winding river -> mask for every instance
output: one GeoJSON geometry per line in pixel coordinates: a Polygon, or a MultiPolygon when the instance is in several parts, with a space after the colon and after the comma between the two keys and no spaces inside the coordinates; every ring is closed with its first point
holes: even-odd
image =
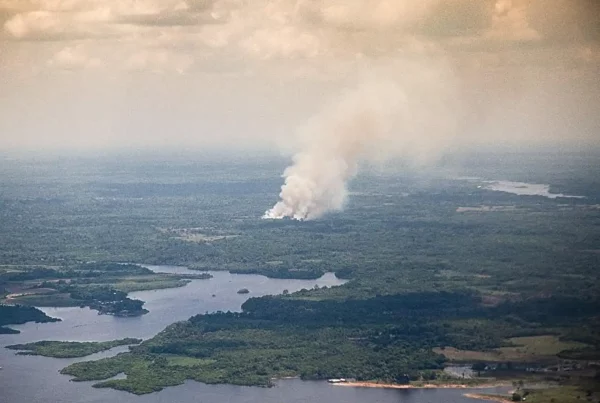
{"type": "MultiPolygon", "coordinates": [[[[129,403],[190,402],[213,403],[380,403],[404,402],[409,403],[465,403],[474,401],[462,396],[463,391],[450,389],[428,390],[398,390],[337,387],[324,382],[307,382],[296,379],[280,380],[275,388],[244,387],[229,385],[208,385],[191,381],[180,386],[167,388],[160,392],[147,395],[139,396],[108,389],[96,389],[91,387],[93,382],[71,382],[68,376],[60,375],[58,371],[73,362],[112,356],[128,349],[123,347],[77,359],[59,359],[36,356],[19,356],[13,351],[1,347],[8,345],[43,340],[102,341],[127,337],[150,338],[173,322],[184,320],[198,313],[221,311],[239,311],[243,302],[250,297],[281,293],[286,289],[292,292],[305,288],[340,285],[345,282],[328,273],[316,280],[271,279],[257,275],[231,274],[227,272],[210,272],[214,277],[207,280],[192,280],[186,287],[129,293],[131,297],[145,301],[145,307],[151,312],[140,317],[124,318],[101,315],[87,308],[42,308],[48,315],[61,318],[61,322],[39,324],[29,323],[10,327],[20,330],[21,334],[0,336],[0,403],[67,403],[110,402],[129,403]],[[250,294],[236,294],[240,288],[250,289],[250,294]]],[[[182,267],[164,266],[146,266],[156,272],[181,273],[199,273],[182,267]]]]}

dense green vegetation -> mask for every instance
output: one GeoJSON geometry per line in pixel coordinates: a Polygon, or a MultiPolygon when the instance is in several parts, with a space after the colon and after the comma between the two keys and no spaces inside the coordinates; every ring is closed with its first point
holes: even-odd
{"type": "Polygon", "coordinates": [[[556,387],[541,389],[537,388],[533,389],[524,388],[516,393],[527,401],[534,403],[578,403],[582,401],[590,401],[594,402],[599,400],[600,396],[600,392],[599,379],[592,380],[588,379],[577,379],[564,382],[560,385],[556,387]]]}
{"type": "Polygon", "coordinates": [[[102,270],[103,262],[142,262],[150,264],[187,265],[198,270],[226,270],[284,278],[316,278],[328,271],[351,281],[343,286],[308,290],[276,297],[252,298],[244,304],[244,312],[201,315],[173,325],[155,337],[114,358],[74,364],[63,371],[81,380],[104,380],[123,371],[128,377],[96,384],[143,394],[193,378],[205,382],[268,385],[272,377],[294,375],[306,378],[349,377],[393,381],[407,372],[414,379],[434,379],[450,357],[442,350],[492,353],[513,347],[511,337],[552,336],[569,348],[557,353],[566,358],[590,359],[600,347],[600,271],[600,169],[593,154],[558,160],[553,156],[507,156],[482,156],[488,161],[464,162],[469,168],[448,164],[436,174],[394,170],[368,171],[350,184],[351,196],[345,211],[313,221],[261,220],[262,213],[275,202],[285,161],[242,163],[149,160],[145,161],[125,160],[118,170],[111,161],[90,163],[77,160],[38,166],[0,165],[6,179],[0,201],[5,214],[0,215],[0,280],[7,293],[17,293],[11,287],[30,284],[50,290],[47,296],[29,295],[18,299],[49,299],[56,303],[86,304],[100,310],[116,305],[115,312],[143,309],[140,302],[129,301],[124,293],[145,283],[179,285],[185,277],[157,276],[132,265],[113,265],[102,270]],[[552,184],[552,191],[581,195],[584,199],[513,195],[485,189],[487,178],[552,184]],[[567,341],[583,343],[586,347],[574,348],[567,341]],[[456,179],[464,174],[482,179],[456,179]]]}
{"type": "Polygon", "coordinates": [[[69,358],[82,357],[99,352],[111,349],[117,346],[139,344],[143,340],[134,338],[123,338],[125,339],[103,342],[74,342],[52,341],[42,341],[24,344],[9,345],[5,347],[14,350],[21,350],[16,354],[23,355],[39,355],[47,357],[60,358],[69,358]]]}
{"type": "Polygon", "coordinates": [[[272,278],[287,279],[315,279],[319,278],[325,274],[325,270],[323,269],[311,267],[312,263],[305,265],[309,268],[287,267],[279,267],[276,269],[269,268],[255,269],[229,269],[230,272],[234,274],[257,274],[272,278]]]}
{"type": "Polygon", "coordinates": [[[155,273],[141,265],[104,262],[95,262],[72,265],[59,268],[35,267],[30,268],[14,267],[0,273],[0,286],[15,291],[6,296],[7,302],[39,306],[87,306],[103,314],[122,316],[136,316],[148,312],[143,307],[143,301],[127,298],[127,292],[186,286],[190,279],[208,279],[212,277],[208,272],[182,276],[175,274],[155,273]]]}
{"type": "MultiPolygon", "coordinates": [[[[407,374],[413,379],[435,380],[446,361],[444,355],[433,352],[437,346],[455,346],[466,349],[488,349],[509,344],[508,337],[541,334],[549,330],[548,323],[530,323],[520,316],[525,304],[508,304],[495,307],[484,307],[476,293],[417,292],[405,294],[382,296],[366,299],[308,301],[303,299],[276,297],[251,298],[243,305],[244,313],[221,313],[196,316],[185,322],[172,325],[155,337],[133,348],[131,352],[103,360],[75,364],[64,369],[63,373],[76,376],[80,380],[102,380],[122,371],[128,375],[126,380],[114,380],[97,384],[137,393],[145,393],[191,379],[212,383],[269,385],[272,378],[293,375],[305,379],[348,378],[394,382],[407,374]],[[156,377],[156,361],[168,356],[186,356],[208,361],[191,372],[189,368],[165,367],[160,370],[165,376],[156,377]]],[[[509,356],[517,363],[537,357],[541,363],[548,356],[547,347],[538,351],[528,351],[526,356],[509,356]]],[[[597,313],[583,311],[570,318],[571,325],[585,323],[597,313]]],[[[540,316],[551,315],[555,306],[549,303],[540,316]]]]}
{"type": "Polygon", "coordinates": [[[6,327],[4,325],[21,324],[29,322],[43,323],[60,321],[60,319],[50,317],[40,310],[33,307],[17,305],[8,305],[0,304],[0,334],[10,334],[19,333],[19,331],[6,327]]]}

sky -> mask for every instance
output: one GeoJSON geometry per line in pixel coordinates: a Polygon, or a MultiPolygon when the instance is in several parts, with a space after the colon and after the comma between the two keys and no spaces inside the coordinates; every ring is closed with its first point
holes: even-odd
{"type": "MultiPolygon", "coordinates": [[[[309,122],[349,92],[376,80],[377,87],[396,86],[398,109],[385,112],[419,122],[440,122],[410,136],[417,149],[457,149],[483,146],[588,147],[600,144],[600,1],[594,0],[0,0],[0,150],[68,151],[124,149],[208,149],[269,150],[293,153],[302,145],[309,122]]],[[[394,123],[396,136],[404,136],[402,121],[394,123]]],[[[385,148],[391,137],[384,137],[378,145],[385,148]]]]}

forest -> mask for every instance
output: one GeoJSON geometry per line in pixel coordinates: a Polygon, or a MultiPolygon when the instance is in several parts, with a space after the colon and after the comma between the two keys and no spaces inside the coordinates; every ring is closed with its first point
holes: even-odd
{"type": "Polygon", "coordinates": [[[8,305],[0,304],[0,334],[9,334],[20,333],[18,331],[6,326],[12,324],[22,324],[28,322],[44,323],[60,321],[60,319],[50,317],[40,310],[34,307],[17,305],[8,305]]]}
{"type": "MultiPolygon", "coordinates": [[[[112,387],[135,393],[145,393],[193,379],[209,383],[229,383],[245,385],[270,385],[274,377],[299,376],[305,379],[351,378],[361,381],[372,380],[395,382],[406,374],[413,380],[434,380],[442,376],[441,371],[448,359],[441,353],[447,346],[464,350],[487,351],[495,348],[512,346],[509,339],[526,336],[533,337],[553,334],[568,339],[566,329],[580,328],[596,319],[598,301],[589,301],[589,305],[567,316],[558,315],[561,327],[551,321],[557,308],[566,302],[560,299],[543,304],[534,303],[536,318],[530,316],[529,302],[502,304],[496,307],[483,307],[475,293],[420,292],[407,294],[343,301],[328,300],[308,301],[290,296],[251,298],[244,304],[242,313],[220,313],[194,316],[185,322],[173,324],[153,338],[113,358],[74,364],[64,369],[63,373],[75,376],[77,380],[103,380],[123,371],[128,375],[127,380],[114,380],[97,383],[96,387],[112,387]],[[171,357],[190,357],[201,361],[194,369],[158,364],[171,357]],[[166,374],[156,379],[156,371],[166,374]]],[[[556,358],[540,353],[532,357],[515,357],[513,363],[501,362],[509,366],[517,365],[524,360],[531,363],[555,362],[556,358]]],[[[580,338],[588,343],[574,344],[587,347],[598,346],[598,334],[593,338],[580,338]]]]}
{"type": "Polygon", "coordinates": [[[98,380],[97,386],[147,393],[191,379],[207,382],[270,386],[273,377],[298,376],[311,380],[332,377],[393,381],[407,374],[413,379],[439,378],[452,353],[491,352],[514,347],[511,340],[521,337],[551,337],[564,343],[566,350],[534,356],[542,362],[554,356],[590,361],[600,350],[599,298],[600,234],[600,167],[593,163],[595,156],[584,156],[571,165],[548,165],[548,159],[508,155],[492,169],[482,162],[430,172],[367,169],[351,182],[349,199],[345,210],[314,221],[262,220],[263,211],[276,201],[284,160],[231,164],[184,160],[176,164],[158,161],[124,161],[117,175],[110,160],[89,164],[77,159],[42,168],[1,166],[6,178],[0,200],[5,214],[0,215],[0,284],[6,296],[18,293],[20,286],[49,289],[48,296],[30,295],[15,298],[35,305],[44,297],[76,306],[86,305],[105,313],[143,312],[143,301],[128,299],[126,292],[144,287],[185,286],[185,277],[150,274],[137,263],[181,265],[200,270],[222,270],[281,278],[315,279],[327,271],[350,281],[343,286],[308,289],[284,295],[248,299],[241,313],[200,314],[173,326],[114,358],[74,364],[62,370],[80,380],[98,380]],[[504,179],[551,184],[551,191],[584,196],[578,199],[523,196],[486,189],[487,180],[504,179]],[[128,374],[127,380],[103,380],[122,372],[128,374]]]}
{"type": "Polygon", "coordinates": [[[0,286],[4,287],[6,296],[4,300],[6,304],[19,304],[39,306],[71,306],[88,307],[95,310],[100,314],[106,314],[118,316],[138,316],[149,312],[143,307],[144,301],[128,298],[128,292],[185,286],[192,279],[208,279],[212,277],[208,272],[182,276],[177,274],[156,273],[141,265],[109,262],[88,262],[58,267],[24,267],[12,266],[0,274],[0,286]]]}
{"type": "Polygon", "coordinates": [[[60,358],[69,358],[82,357],[99,352],[111,349],[115,347],[129,345],[138,344],[143,340],[134,338],[126,338],[122,339],[105,342],[73,342],[51,341],[44,341],[22,344],[18,344],[6,346],[6,348],[13,350],[18,350],[18,355],[39,355],[47,357],[60,358]]]}

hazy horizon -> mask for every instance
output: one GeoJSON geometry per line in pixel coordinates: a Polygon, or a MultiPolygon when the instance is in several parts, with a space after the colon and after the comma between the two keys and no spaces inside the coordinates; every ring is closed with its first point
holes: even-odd
{"type": "Polygon", "coordinates": [[[167,149],[206,152],[244,152],[292,155],[305,147],[306,127],[316,115],[323,119],[328,106],[343,101],[348,93],[367,87],[375,100],[397,104],[384,112],[394,118],[389,122],[391,135],[378,139],[378,148],[424,160],[460,150],[487,149],[584,149],[600,145],[600,79],[600,4],[592,0],[438,0],[416,1],[261,0],[249,3],[231,0],[152,0],[147,2],[102,0],[0,0],[0,151],[45,153],[148,152],[167,149]],[[395,93],[382,94],[393,85],[395,93]]]}

